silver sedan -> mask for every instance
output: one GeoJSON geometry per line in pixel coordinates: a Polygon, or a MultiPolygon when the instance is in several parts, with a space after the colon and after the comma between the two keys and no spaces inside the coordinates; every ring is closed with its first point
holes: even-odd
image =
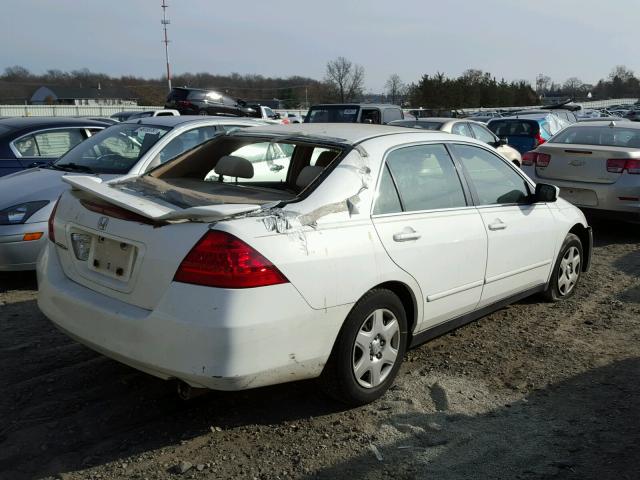
{"type": "Polygon", "coordinates": [[[535,182],[552,183],[560,187],[560,196],[579,207],[597,213],[605,213],[610,217],[636,222],[640,222],[640,124],[631,122],[605,121],[572,124],[534,150],[523,155],[523,169],[535,182]]]}
{"type": "Polygon", "coordinates": [[[39,253],[48,238],[48,220],[56,200],[70,186],[60,180],[62,176],[76,174],[93,174],[107,179],[128,174],[137,176],[201,144],[216,135],[237,128],[265,125],[262,121],[233,117],[159,116],[123,122],[112,126],[94,135],[71,150],[49,167],[29,169],[0,178],[0,271],[33,270],[39,253]]]}
{"type": "Polygon", "coordinates": [[[418,118],[414,120],[399,120],[388,123],[389,125],[432,130],[437,130],[473,138],[477,139],[492,146],[504,157],[516,165],[521,166],[522,159],[520,153],[515,149],[511,147],[489,130],[486,125],[480,122],[467,119],[431,117],[425,118],[418,118]]]}

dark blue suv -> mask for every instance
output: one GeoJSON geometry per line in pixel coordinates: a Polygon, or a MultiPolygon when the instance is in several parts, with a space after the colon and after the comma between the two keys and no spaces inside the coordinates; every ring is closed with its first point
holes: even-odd
{"type": "Polygon", "coordinates": [[[16,117],[14,118],[0,118],[0,177],[32,167],[49,165],[75,146],[96,132],[106,128],[109,124],[84,118],[38,117],[16,117]]]}

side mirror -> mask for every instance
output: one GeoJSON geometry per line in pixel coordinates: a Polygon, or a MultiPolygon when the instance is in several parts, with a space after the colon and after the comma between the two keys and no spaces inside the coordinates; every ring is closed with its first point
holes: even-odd
{"type": "Polygon", "coordinates": [[[499,146],[508,145],[508,138],[506,137],[500,137],[498,140],[498,144],[499,146]]]}
{"type": "Polygon", "coordinates": [[[553,185],[541,183],[537,183],[534,196],[534,202],[549,202],[549,203],[557,201],[559,194],[559,188],[553,185]]]}
{"type": "Polygon", "coordinates": [[[274,113],[273,118],[274,119],[279,120],[277,119],[281,119],[281,117],[280,113],[274,113]]]}

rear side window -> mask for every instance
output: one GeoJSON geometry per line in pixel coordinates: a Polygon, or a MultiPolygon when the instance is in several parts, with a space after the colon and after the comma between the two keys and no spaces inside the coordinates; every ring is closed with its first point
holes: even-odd
{"type": "Polygon", "coordinates": [[[455,134],[464,136],[468,137],[472,137],[471,131],[469,129],[466,122],[456,122],[452,127],[452,133],[455,134]]]}
{"type": "Polygon", "coordinates": [[[486,128],[482,126],[475,124],[469,124],[474,134],[476,139],[486,143],[492,143],[496,141],[494,135],[486,128]]]}
{"type": "Polygon", "coordinates": [[[516,203],[525,203],[529,197],[529,190],[523,178],[519,175],[501,158],[482,148],[474,146],[455,144],[456,155],[464,167],[467,175],[478,196],[479,205],[511,204],[516,203]]]}
{"type": "Polygon", "coordinates": [[[404,211],[419,211],[437,209],[461,207],[466,206],[466,201],[460,181],[451,158],[443,144],[406,147],[395,150],[388,155],[386,163],[396,185],[404,211]]]}
{"type": "Polygon", "coordinates": [[[382,174],[373,212],[376,215],[383,214],[398,213],[402,211],[402,207],[398,195],[397,191],[390,173],[388,165],[385,165],[382,174]]]}
{"type": "Polygon", "coordinates": [[[169,94],[167,100],[170,101],[176,101],[185,100],[189,94],[189,90],[179,89],[172,89],[172,90],[169,94]]]}

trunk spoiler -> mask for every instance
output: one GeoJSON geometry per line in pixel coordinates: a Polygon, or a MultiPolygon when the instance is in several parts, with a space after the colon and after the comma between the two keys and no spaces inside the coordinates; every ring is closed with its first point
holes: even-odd
{"type": "Polygon", "coordinates": [[[71,185],[74,190],[80,190],[125,209],[156,221],[168,221],[173,220],[196,219],[212,221],[220,220],[237,214],[261,209],[260,205],[244,204],[223,204],[207,206],[197,206],[183,209],[158,200],[154,200],[115,189],[96,176],[63,176],[62,180],[71,185]]]}

